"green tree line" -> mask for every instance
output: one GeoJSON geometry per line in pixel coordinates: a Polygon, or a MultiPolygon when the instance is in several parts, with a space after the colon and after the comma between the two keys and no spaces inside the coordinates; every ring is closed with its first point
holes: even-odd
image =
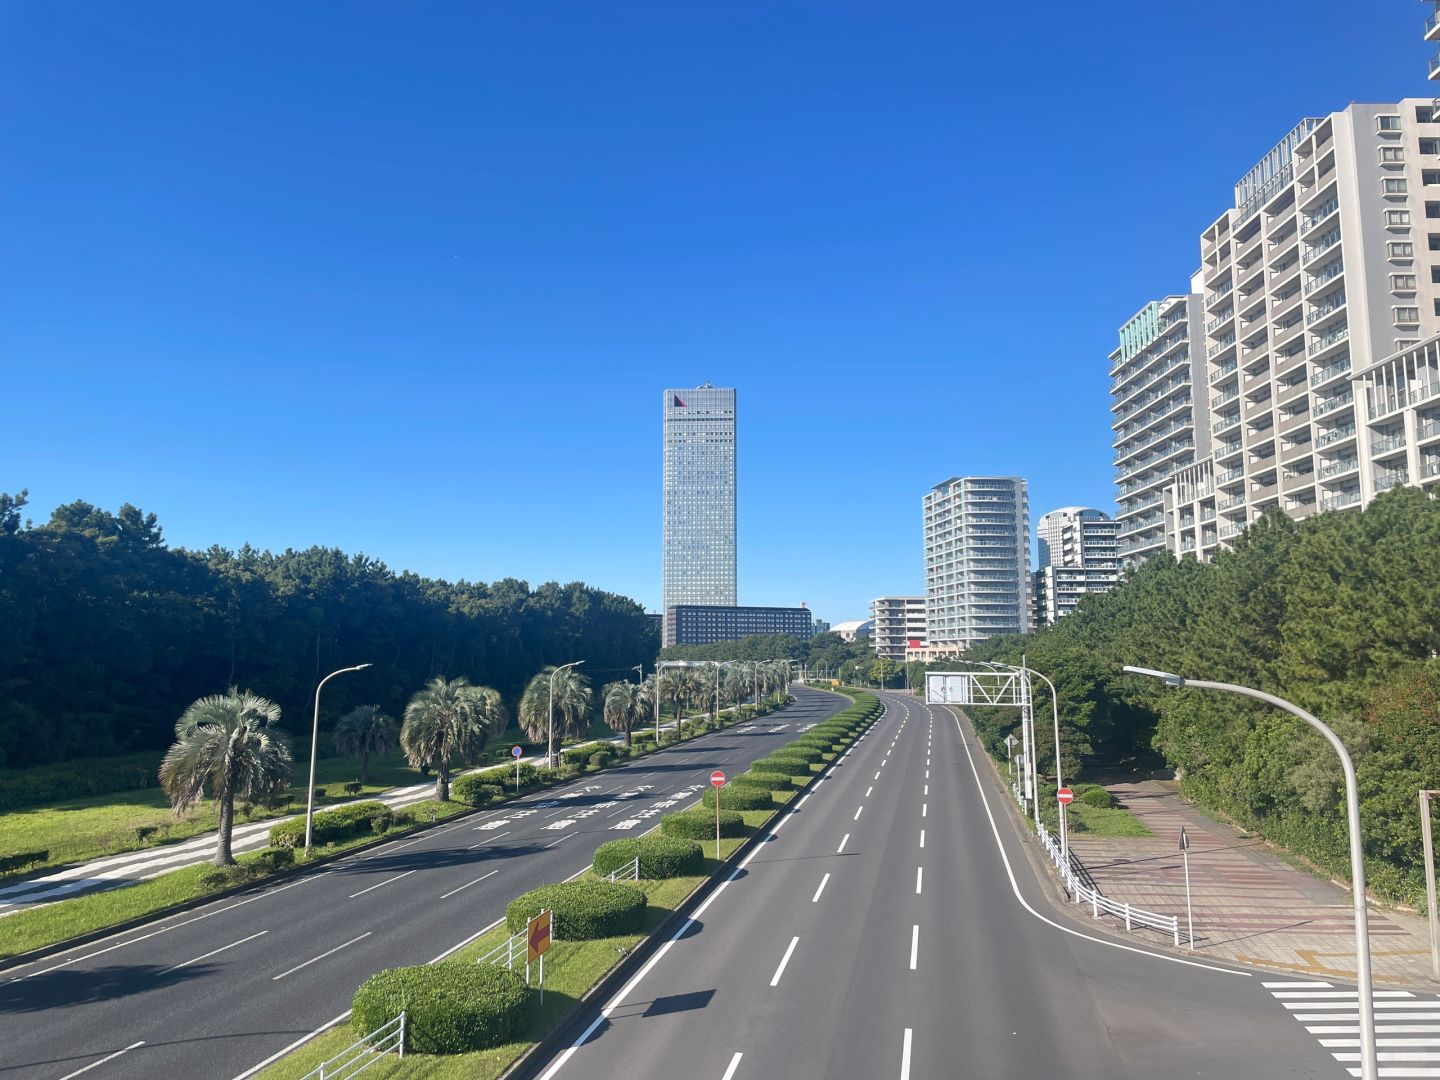
{"type": "Polygon", "coordinates": [[[393,571],[372,557],[321,547],[275,553],[250,548],[195,551],[168,547],[156,517],[126,503],[115,514],[79,501],[60,507],[42,525],[24,521],[24,494],[0,496],[0,767],[16,768],[75,758],[164,749],[174,740],[176,720],[196,700],[237,685],[280,706],[282,729],[308,736],[309,707],[316,681],[337,667],[369,661],[374,667],[326,686],[322,725],[363,703],[399,716],[413,693],[430,678],[464,676],[501,692],[514,715],[526,682],[543,666],[582,658],[599,679],[653,659],[659,645],[655,631],[637,602],[578,583],[547,583],[532,589],[525,581],[450,582],[393,571]]]}
{"type": "MultiPolygon", "coordinates": [[[[1039,633],[988,640],[967,653],[969,658],[1019,663],[1021,659],[1056,682],[1061,704],[1062,752],[1068,778],[1166,762],[1177,770],[1184,794],[1341,876],[1348,877],[1342,777],[1335,753],[1301,721],[1233,695],[1189,689],[1175,691],[1120,670],[1125,663],[1259,688],[1296,702],[1336,729],[1356,759],[1371,886],[1395,898],[1416,898],[1423,882],[1417,791],[1440,786],[1440,507],[1423,491],[1405,487],[1382,495],[1362,512],[1323,513],[1297,523],[1277,511],[1250,525],[1229,552],[1204,565],[1163,555],[1150,559],[1109,594],[1085,597],[1073,614],[1039,633]]],[[[1003,755],[1000,742],[1017,721],[1015,710],[976,709],[973,716],[990,751],[1003,755]]],[[[1039,766],[1054,768],[1047,723],[1041,723],[1039,766]]],[[[1037,723],[1049,716],[1048,698],[1037,680],[1037,723]]],[[[930,665],[931,669],[964,667],[962,660],[930,665]]]]}

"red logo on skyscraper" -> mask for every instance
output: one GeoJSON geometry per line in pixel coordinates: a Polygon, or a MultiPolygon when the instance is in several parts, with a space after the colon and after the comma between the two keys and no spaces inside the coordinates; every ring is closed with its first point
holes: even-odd
{"type": "Polygon", "coordinates": [[[683,401],[678,395],[673,395],[673,406],[679,408],[685,408],[687,407],[683,401]]]}

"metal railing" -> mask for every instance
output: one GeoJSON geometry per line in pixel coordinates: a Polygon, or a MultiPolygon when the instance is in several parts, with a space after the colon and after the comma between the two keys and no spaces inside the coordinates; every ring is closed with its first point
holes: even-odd
{"type": "Polygon", "coordinates": [[[1133,932],[1137,928],[1148,929],[1162,933],[1170,937],[1174,946],[1179,948],[1181,941],[1177,916],[1165,916],[1105,897],[1098,889],[1082,881],[1072,866],[1063,860],[1059,844],[1042,822],[1038,826],[1038,833],[1046,851],[1059,873],[1074,902],[1088,904],[1095,919],[1108,915],[1123,921],[1127,932],[1133,932]]]}
{"type": "Polygon", "coordinates": [[[398,1058],[403,1059],[405,1038],[406,1014],[403,1010],[397,1017],[366,1035],[336,1056],[324,1061],[315,1069],[305,1075],[302,1080],[343,1080],[356,1076],[394,1050],[398,1058]]]}
{"type": "Polygon", "coordinates": [[[638,855],[628,863],[621,867],[614,870],[608,875],[606,880],[612,883],[628,881],[638,882],[640,878],[639,871],[639,860],[638,855]]]}

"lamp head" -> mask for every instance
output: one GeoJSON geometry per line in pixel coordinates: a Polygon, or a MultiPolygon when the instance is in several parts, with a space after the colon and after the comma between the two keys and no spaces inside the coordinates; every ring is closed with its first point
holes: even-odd
{"type": "Polygon", "coordinates": [[[1142,667],[1126,665],[1122,670],[1129,673],[1144,675],[1161,680],[1166,686],[1175,687],[1185,687],[1186,681],[1184,677],[1176,674],[1142,667]]]}
{"type": "Polygon", "coordinates": [[[359,671],[373,666],[373,664],[368,662],[357,665],[350,670],[359,671]]]}

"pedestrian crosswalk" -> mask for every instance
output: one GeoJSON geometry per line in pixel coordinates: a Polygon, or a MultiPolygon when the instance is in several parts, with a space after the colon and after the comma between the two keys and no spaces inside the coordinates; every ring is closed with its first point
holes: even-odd
{"type": "MultiPolygon", "coordinates": [[[[1440,1078],[1440,998],[1420,997],[1406,990],[1374,990],[1374,1008],[1377,1058],[1380,1078],[1440,1078]]],[[[1261,984],[1352,1076],[1361,1077],[1358,990],[1335,987],[1327,981],[1268,981],[1261,984]]]]}

